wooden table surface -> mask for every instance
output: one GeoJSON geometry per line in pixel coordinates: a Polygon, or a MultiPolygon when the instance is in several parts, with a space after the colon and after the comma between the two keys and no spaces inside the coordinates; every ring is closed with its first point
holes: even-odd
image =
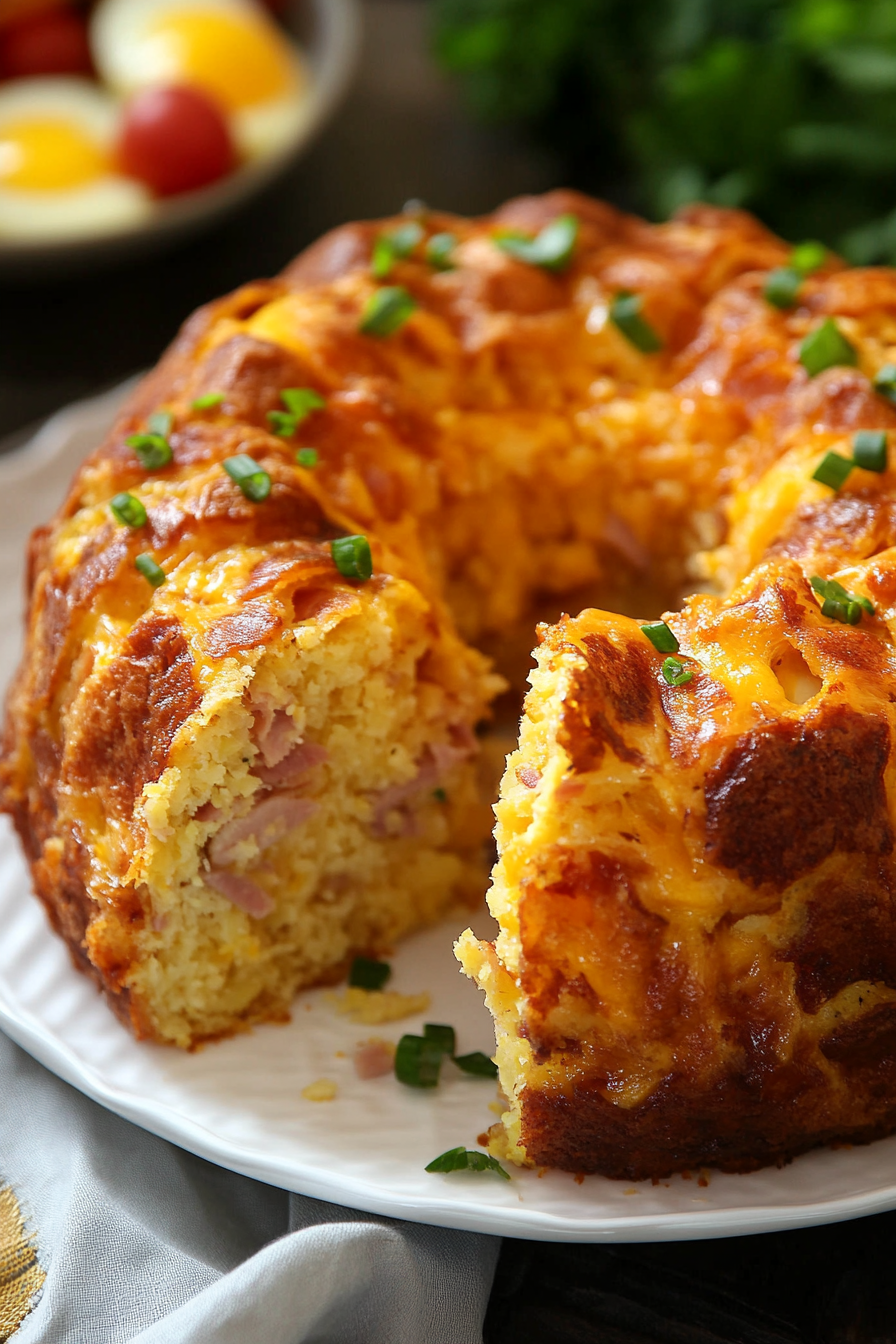
{"type": "MultiPolygon", "coordinates": [[[[22,286],[0,285],[0,438],[16,434],[68,401],[105,387],[152,363],[193,307],[253,277],[272,274],[322,231],[345,220],[394,213],[410,197],[463,213],[485,212],[513,194],[559,186],[554,165],[508,133],[487,132],[468,123],[451,88],[435,73],[426,51],[424,5],[418,0],[366,0],[363,52],[352,92],[323,136],[288,178],[218,229],[164,255],[91,275],[22,286]]],[[[896,1213],[826,1228],[721,1241],[608,1247],[505,1241],[485,1328],[488,1344],[896,1344],[896,1213]]]]}

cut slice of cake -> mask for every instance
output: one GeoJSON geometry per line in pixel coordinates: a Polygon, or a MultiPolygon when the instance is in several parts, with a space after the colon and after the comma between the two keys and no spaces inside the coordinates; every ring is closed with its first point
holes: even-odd
{"type": "Polygon", "coordinates": [[[658,651],[636,621],[592,610],[543,630],[517,751],[509,757],[497,809],[499,858],[488,903],[501,928],[493,946],[464,933],[456,948],[463,967],[483,988],[497,1028],[497,1060],[508,1109],[493,1135],[493,1150],[517,1162],[640,1180],[706,1164],[749,1170],[831,1140],[867,1141],[891,1130],[896,1120],[896,918],[894,907],[892,736],[896,551],[889,550],[828,576],[862,606],[834,618],[790,557],[767,560],[725,599],[699,595],[653,632],[658,651]]]}
{"type": "MultiPolygon", "coordinates": [[[[186,1047],[266,1018],[285,1018],[297,988],[339,977],[355,953],[375,953],[480,889],[487,818],[476,794],[474,729],[497,685],[481,656],[460,643],[443,613],[397,573],[390,557],[374,543],[370,568],[345,563],[345,540],[303,487],[301,476],[260,453],[256,467],[268,477],[267,497],[246,498],[220,460],[149,478],[117,499],[117,515],[91,486],[89,466],[81,483],[81,505],[37,538],[27,660],[10,697],[3,794],[26,846],[37,890],[77,961],[96,977],[114,1007],[139,1035],[186,1047]]],[[[357,537],[347,551],[364,561],[366,542],[357,537]]]]}

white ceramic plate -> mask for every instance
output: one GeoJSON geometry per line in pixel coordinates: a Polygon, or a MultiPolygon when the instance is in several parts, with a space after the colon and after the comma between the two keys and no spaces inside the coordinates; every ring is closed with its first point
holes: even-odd
{"type": "MultiPolygon", "coordinates": [[[[508,1183],[489,1173],[425,1174],[425,1163],[452,1146],[476,1147],[477,1136],[493,1122],[494,1086],[446,1066],[439,1090],[419,1094],[386,1077],[362,1083],[356,1077],[350,1056],[358,1040],[375,1033],[397,1040],[403,1031],[419,1031],[423,1018],[409,1019],[372,1032],[335,1015],[321,990],[299,996],[291,1025],[266,1027],[191,1055],[135,1042],[110,1012],[89,980],[76,972],[29,890],[29,876],[5,817],[0,837],[0,1023],[10,1036],[61,1077],[116,1113],[218,1164],[282,1187],[374,1212],[465,1229],[548,1240],[667,1240],[753,1233],[840,1220],[896,1207],[896,1137],[863,1148],[809,1153],[786,1168],[741,1176],[712,1174],[705,1186],[684,1178],[635,1186],[591,1176],[579,1184],[567,1174],[516,1172],[508,1183]],[[311,1103],[300,1096],[305,1085],[326,1076],[338,1084],[338,1096],[330,1103],[311,1103]]],[[[5,685],[18,657],[22,558],[27,532],[54,509],[77,462],[97,443],[123,393],[119,391],[72,408],[55,417],[28,446],[0,460],[0,626],[7,636],[0,646],[0,677],[5,685]]],[[[490,1020],[473,985],[460,975],[450,948],[457,921],[407,940],[394,959],[394,987],[409,993],[429,989],[433,1001],[425,1019],[455,1025],[460,1051],[494,1048],[490,1020]]]]}

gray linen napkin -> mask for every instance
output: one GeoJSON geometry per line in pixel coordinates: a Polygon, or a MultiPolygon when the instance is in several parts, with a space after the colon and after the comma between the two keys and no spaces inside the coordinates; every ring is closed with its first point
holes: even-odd
{"type": "Polygon", "coordinates": [[[47,1279],[37,1305],[14,1336],[14,1344],[481,1344],[482,1326],[500,1243],[498,1238],[396,1221],[287,1193],[221,1169],[187,1153],[109,1113],[49,1073],[0,1033],[0,1185],[9,1184],[18,1197],[47,1279]]]}

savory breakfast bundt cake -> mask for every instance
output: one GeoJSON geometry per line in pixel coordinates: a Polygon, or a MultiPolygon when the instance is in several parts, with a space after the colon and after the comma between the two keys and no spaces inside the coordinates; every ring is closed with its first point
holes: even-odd
{"type": "Polygon", "coordinates": [[[494,947],[464,934],[458,952],[495,1012],[507,1112],[494,1144],[515,1160],[618,1175],[653,1175],[702,1162],[755,1166],[831,1138],[867,1138],[896,1127],[896,966],[889,793],[891,544],[896,544],[896,498],[886,460],[896,386],[896,272],[846,270],[816,246],[792,250],[742,213],[697,207],[654,227],[573,193],[550,193],[473,222],[423,211],[334,231],[274,281],[250,286],[196,314],[76,478],[64,508],[32,542],[27,652],[9,699],[1,786],[52,921],[137,1034],[186,1046],[286,1012],[296,988],[337,976],[355,952],[373,952],[476,889],[483,841],[473,734],[501,685],[482,650],[511,676],[537,614],[591,605],[643,614],[640,620],[589,610],[543,630],[519,743],[502,786],[492,907],[502,929],[494,947]],[[655,615],[696,582],[705,591],[664,622],[655,615]]]}

